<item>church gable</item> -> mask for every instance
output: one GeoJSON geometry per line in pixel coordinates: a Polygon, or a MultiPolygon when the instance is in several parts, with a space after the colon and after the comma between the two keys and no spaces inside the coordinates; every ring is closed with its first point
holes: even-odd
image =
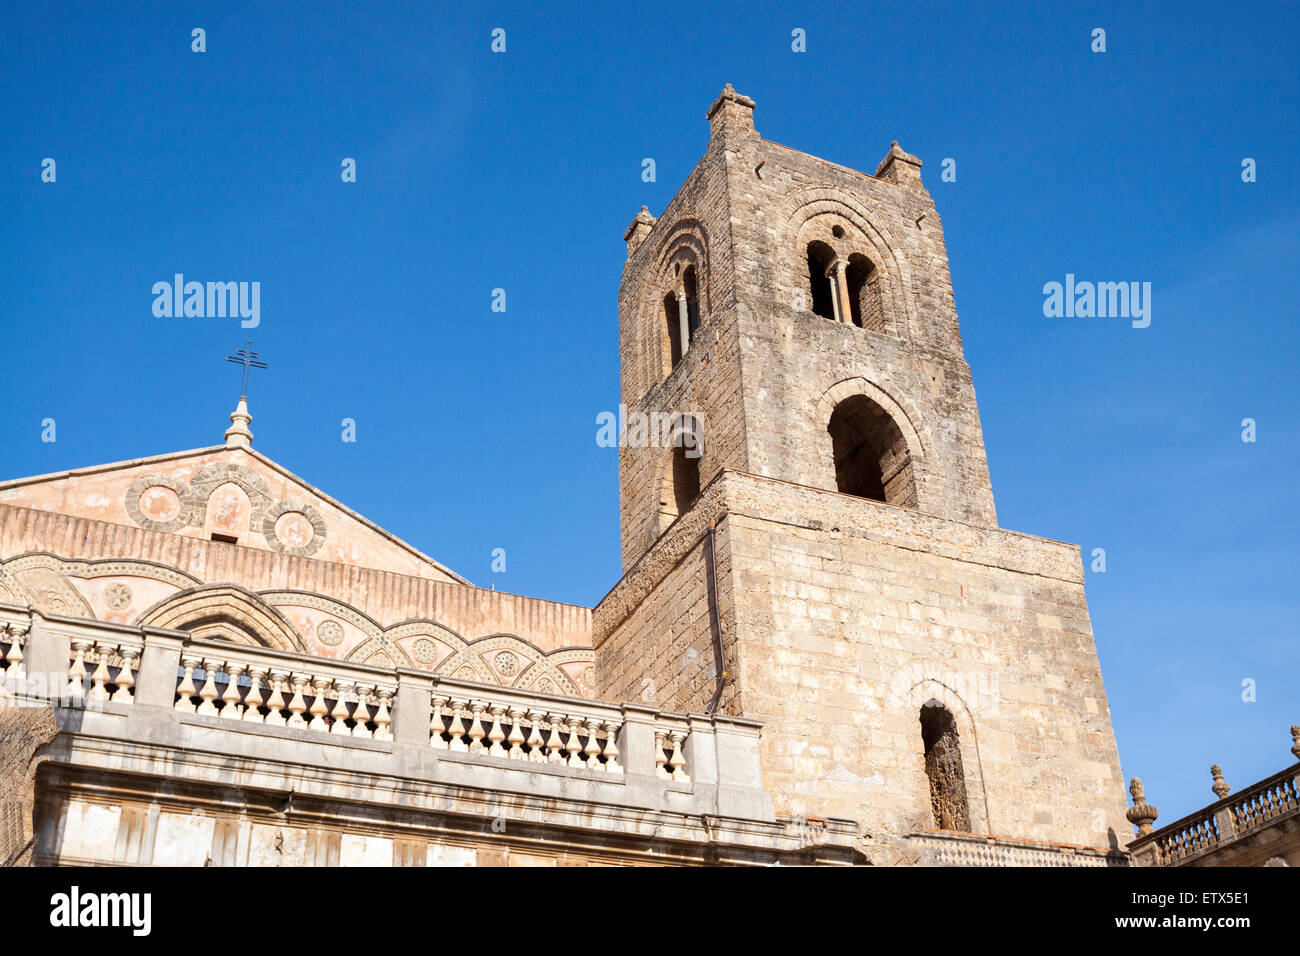
{"type": "Polygon", "coordinates": [[[225,445],[0,483],[0,503],[209,541],[222,542],[350,566],[374,568],[443,582],[466,584],[466,580],[239,441],[225,445]]]}

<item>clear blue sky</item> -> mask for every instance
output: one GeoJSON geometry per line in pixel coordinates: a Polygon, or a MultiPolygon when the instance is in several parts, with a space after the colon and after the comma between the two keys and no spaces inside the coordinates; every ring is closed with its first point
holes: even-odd
{"type": "Polygon", "coordinates": [[[218,443],[238,391],[238,370],[221,359],[246,338],[236,319],[155,319],[150,286],[173,275],[262,282],[262,325],[251,334],[272,368],[253,380],[254,446],[481,585],[590,606],[619,578],[616,451],[595,446],[595,415],[618,404],[616,298],[627,224],[643,203],[658,214],[707,146],[706,108],[727,81],[757,100],[756,127],[768,139],[871,172],[894,139],[926,161],[925,177],[943,218],[967,357],[974,371],[1001,525],[1107,551],[1107,573],[1089,574],[1088,595],[1125,773],[1142,775],[1165,824],[1212,799],[1208,766],[1217,760],[1237,787],[1288,763],[1287,726],[1300,720],[1297,653],[1296,360],[1300,198],[1296,4],[1093,4],[1055,11],[1045,4],[655,4],[636,14],[617,4],[555,4],[550,11],[500,4],[83,4],[7,5],[0,45],[0,314],[3,318],[3,477],[15,477],[218,443]],[[1121,320],[1044,318],[1041,287],[1065,276],[1153,283],[1152,326],[1138,331],[1121,320]],[[357,158],[358,183],[340,182],[342,158],[357,158]],[[957,159],[958,182],[939,181],[941,158],[957,159]],[[207,29],[207,53],[191,53],[190,29],[207,29]],[[40,182],[42,158],[57,159],[57,184],[40,182]],[[491,54],[489,32],[507,29],[507,53],[491,54]],[[642,157],[657,159],[658,183],[641,182],[642,157]],[[507,289],[507,313],[489,311],[492,288],[507,289]],[[358,443],[340,442],[342,418],[357,420],[358,443]],[[1107,29],[1107,53],[1090,52],[1092,28],[1107,29]],[[489,572],[494,547],[507,549],[507,573],[489,572]],[[1241,182],[1242,158],[1257,160],[1258,182],[1241,182]],[[39,441],[45,417],[57,420],[57,443],[39,441]],[[790,51],[793,28],[807,30],[807,53],[790,51]],[[1258,442],[1240,441],[1244,417],[1257,420],[1258,442]],[[1257,681],[1255,703],[1241,701],[1245,678],[1257,681]]]}

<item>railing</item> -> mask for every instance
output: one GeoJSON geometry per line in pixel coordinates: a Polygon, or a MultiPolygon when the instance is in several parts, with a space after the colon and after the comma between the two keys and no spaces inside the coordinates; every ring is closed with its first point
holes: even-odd
{"type": "Polygon", "coordinates": [[[13,679],[21,679],[24,675],[23,660],[24,662],[23,646],[29,628],[25,625],[19,624],[5,623],[0,625],[0,678],[6,681],[13,679]]]}
{"type": "Polygon", "coordinates": [[[1300,764],[1288,768],[1236,794],[1231,795],[1199,811],[1135,841],[1129,846],[1135,857],[1154,848],[1156,865],[1172,865],[1226,844],[1282,815],[1300,810],[1300,764]]]}
{"type": "MultiPolygon", "coordinates": [[[[625,720],[621,708],[573,698],[557,698],[440,679],[432,696],[429,743],[435,749],[622,775],[617,738],[625,720]]],[[[684,747],[690,724],[683,718],[659,717],[654,724],[655,772],[660,778],[689,783],[684,747]]]]}
{"type": "Polygon", "coordinates": [[[664,713],[635,703],[615,704],[471,682],[427,673],[354,664],[221,640],[196,639],[181,631],[127,626],[40,614],[28,608],[0,604],[0,673],[5,695],[67,707],[114,712],[129,719],[143,708],[169,708],[182,721],[276,736],[275,730],[310,732],[339,745],[366,742],[366,750],[425,746],[447,760],[449,774],[464,773],[450,764],[484,765],[540,773],[581,771],[596,781],[619,784],[656,778],[669,788],[694,793],[719,786],[718,754],[724,752],[732,780],[750,779],[749,788],[730,786],[739,804],[754,799],[771,806],[758,778],[758,724],[741,719],[664,713]],[[697,753],[693,740],[706,741],[726,737],[727,747],[708,746],[697,753]]]}
{"type": "Polygon", "coordinates": [[[67,685],[63,695],[67,698],[94,703],[109,701],[130,705],[134,699],[135,672],[143,647],[143,639],[133,637],[98,640],[76,638],[71,641],[67,685]]]}
{"type": "Polygon", "coordinates": [[[385,741],[390,739],[391,710],[396,696],[396,683],[376,680],[374,672],[305,659],[289,661],[278,655],[266,655],[253,648],[233,646],[214,654],[208,649],[182,652],[173,706],[176,711],[264,725],[304,729],[337,735],[385,741]]]}

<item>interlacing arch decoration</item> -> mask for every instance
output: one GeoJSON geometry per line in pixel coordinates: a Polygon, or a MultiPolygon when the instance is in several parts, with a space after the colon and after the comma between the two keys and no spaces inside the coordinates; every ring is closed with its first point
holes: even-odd
{"type": "Polygon", "coordinates": [[[307,653],[308,649],[299,634],[281,613],[257,594],[235,584],[214,584],[185,590],[163,600],[141,615],[137,624],[187,631],[197,638],[224,640],[236,643],[268,647],[298,653],[307,653]]]}
{"type": "Polygon", "coordinates": [[[813,312],[809,284],[810,246],[825,255],[829,249],[832,261],[821,262],[823,268],[830,267],[835,260],[841,261],[846,274],[845,284],[876,285],[879,302],[879,317],[860,315],[855,323],[900,338],[909,338],[912,319],[911,306],[905,291],[913,286],[906,259],[893,252],[900,245],[888,227],[876,224],[887,221],[886,217],[874,214],[859,198],[833,185],[810,185],[792,191],[784,200],[778,214],[780,250],[787,260],[792,287],[779,294],[788,295],[791,304],[803,299],[806,303],[804,311],[813,312]]]}

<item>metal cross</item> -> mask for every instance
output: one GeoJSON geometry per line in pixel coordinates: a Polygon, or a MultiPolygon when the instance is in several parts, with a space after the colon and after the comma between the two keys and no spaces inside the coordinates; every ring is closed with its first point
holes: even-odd
{"type": "Polygon", "coordinates": [[[264,361],[259,361],[259,353],[251,350],[251,340],[246,340],[245,348],[236,351],[234,355],[227,355],[225,360],[243,365],[241,389],[241,400],[245,400],[247,396],[247,388],[250,368],[266,369],[269,365],[264,361]]]}

